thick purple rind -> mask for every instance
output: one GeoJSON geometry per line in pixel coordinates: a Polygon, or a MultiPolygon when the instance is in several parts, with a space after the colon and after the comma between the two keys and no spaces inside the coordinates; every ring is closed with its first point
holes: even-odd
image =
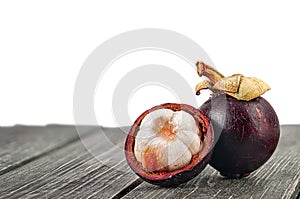
{"type": "Polygon", "coordinates": [[[187,104],[182,104],[168,103],[166,104],[158,105],[146,111],[138,117],[128,133],[125,143],[125,155],[127,162],[132,170],[141,178],[146,181],[152,184],[161,186],[166,187],[174,187],[186,182],[197,176],[206,166],[211,158],[213,146],[214,146],[215,140],[214,132],[209,120],[201,111],[187,104]],[[170,109],[174,111],[178,111],[182,110],[187,112],[191,114],[195,119],[199,128],[203,134],[203,145],[202,149],[199,153],[194,155],[192,160],[190,164],[180,169],[170,172],[164,172],[158,173],[154,172],[150,173],[144,170],[140,164],[135,158],[134,151],[135,137],[139,129],[140,124],[144,117],[151,112],[160,109],[170,109]]]}
{"type": "Polygon", "coordinates": [[[264,98],[260,97],[254,99],[250,101],[240,101],[230,96],[224,94],[210,99],[203,104],[200,108],[205,115],[209,117],[214,128],[215,133],[221,133],[218,141],[215,147],[210,163],[210,165],[220,172],[220,174],[229,178],[240,178],[248,175],[266,162],[271,156],[275,150],[279,140],[280,132],[280,127],[277,115],[271,105],[264,98]]]}
{"type": "Polygon", "coordinates": [[[136,173],[138,176],[147,182],[152,184],[164,187],[176,187],[181,184],[185,183],[192,179],[201,173],[208,164],[210,159],[211,159],[212,153],[212,151],[210,151],[196,166],[189,170],[182,170],[181,172],[174,175],[171,175],[169,178],[165,179],[167,178],[153,180],[141,175],[138,173],[136,173]]]}

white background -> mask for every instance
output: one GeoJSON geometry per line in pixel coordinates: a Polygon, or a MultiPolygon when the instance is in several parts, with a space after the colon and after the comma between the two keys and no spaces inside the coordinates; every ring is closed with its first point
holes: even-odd
{"type": "MultiPolygon", "coordinates": [[[[197,42],[208,54],[218,69],[226,75],[241,73],[248,76],[256,76],[266,81],[273,89],[263,96],[272,104],[278,115],[281,124],[300,123],[299,91],[300,41],[300,7],[297,1],[207,1],[176,1],[172,0],[132,1],[67,1],[11,1],[0,1],[0,125],[29,124],[66,123],[70,124],[74,123],[73,112],[73,94],[76,78],[84,61],[93,50],[103,42],[120,33],[140,28],[160,28],[172,30],[182,34],[197,42]]],[[[133,94],[127,108],[133,120],[140,112],[168,99],[172,101],[177,99],[168,90],[153,86],[152,88],[146,87],[133,94]],[[144,93],[158,93],[145,104],[144,93]]],[[[164,63],[168,60],[175,63],[176,58],[168,57],[158,53],[150,53],[133,57],[122,58],[119,63],[134,65],[143,61],[143,57],[151,58],[155,64],[164,63]]],[[[106,115],[98,122],[102,125],[115,126],[110,111],[111,102],[109,98],[103,102],[109,108],[100,111],[95,104],[96,115],[106,115]]],[[[190,80],[192,86],[200,80],[195,74],[190,80]]],[[[146,65],[150,61],[144,60],[146,65]]]]}

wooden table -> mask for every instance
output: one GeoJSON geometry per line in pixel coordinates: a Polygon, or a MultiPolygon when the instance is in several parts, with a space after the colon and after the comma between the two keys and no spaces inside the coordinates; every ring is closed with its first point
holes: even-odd
{"type": "Polygon", "coordinates": [[[63,125],[31,126],[18,125],[13,127],[0,127],[0,198],[131,198],[260,198],[299,198],[300,182],[300,125],[281,125],[281,136],[279,145],[272,157],[266,164],[246,178],[234,180],[221,177],[214,169],[209,166],[196,178],[176,188],[161,188],[142,181],[131,171],[124,159],[123,148],[126,132],[116,128],[105,128],[94,126],[78,126],[78,127],[63,125]],[[78,137],[77,129],[81,133],[78,137]]]}

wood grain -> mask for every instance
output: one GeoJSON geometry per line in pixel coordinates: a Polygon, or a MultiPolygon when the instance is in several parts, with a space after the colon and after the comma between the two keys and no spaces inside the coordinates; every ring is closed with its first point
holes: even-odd
{"type": "MultiPolygon", "coordinates": [[[[29,162],[32,160],[37,158],[46,153],[59,147],[65,146],[67,144],[79,139],[78,137],[77,130],[74,126],[62,125],[48,125],[47,127],[43,126],[28,126],[18,125],[13,127],[0,127],[0,175],[29,162]]],[[[94,126],[78,126],[77,128],[82,132],[88,133],[97,128],[94,126]]]]}
{"type": "MultiPolygon", "coordinates": [[[[46,153],[40,151],[43,147],[39,148],[35,142],[32,152],[35,154],[42,154],[27,163],[5,173],[0,176],[0,198],[77,198],[198,198],[297,198],[300,188],[300,148],[299,144],[300,134],[300,126],[294,125],[292,126],[282,126],[281,136],[279,145],[271,159],[266,164],[246,178],[235,180],[223,178],[214,169],[209,166],[198,176],[191,181],[176,188],[163,188],[143,182],[131,171],[124,159],[123,145],[128,129],[108,128],[97,128],[97,130],[81,139],[76,141],[70,142],[64,146],[51,150],[46,153]]],[[[25,135],[32,134],[36,136],[35,140],[48,140],[48,146],[57,146],[57,143],[65,143],[58,140],[65,140],[63,135],[59,135],[63,138],[57,140],[43,135],[42,129],[37,128],[35,133],[29,133],[21,128],[18,132],[23,132],[25,135]]],[[[12,146],[6,152],[12,157],[16,155],[19,157],[22,152],[15,153],[12,146]]],[[[28,140],[22,140],[18,137],[21,148],[29,147],[28,140]]],[[[67,128],[63,131],[58,127],[54,131],[58,134],[68,133],[67,128]]],[[[5,136],[0,138],[10,139],[5,136]]],[[[16,151],[20,151],[16,145],[16,151]]]]}
{"type": "Polygon", "coordinates": [[[123,145],[126,134],[118,129],[102,129],[102,131],[97,132],[90,136],[85,138],[79,142],[73,143],[59,150],[55,151],[1,176],[0,177],[0,198],[16,198],[23,197],[38,198],[42,197],[57,198],[73,198],[79,196],[85,198],[95,197],[102,198],[107,198],[117,196],[120,192],[133,184],[141,183],[137,176],[129,171],[127,164],[124,159],[123,145]]]}
{"type": "Polygon", "coordinates": [[[294,125],[296,126],[282,126],[280,142],[278,147],[269,161],[259,169],[251,174],[249,177],[241,179],[227,179],[220,176],[213,168],[209,166],[197,177],[188,183],[176,188],[161,188],[144,182],[137,187],[125,196],[124,198],[168,198],[296,198],[300,191],[300,147],[299,143],[300,137],[300,126],[294,125]]]}

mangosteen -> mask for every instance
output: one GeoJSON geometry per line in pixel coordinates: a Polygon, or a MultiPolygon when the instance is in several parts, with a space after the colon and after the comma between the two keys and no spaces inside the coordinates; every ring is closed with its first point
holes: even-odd
{"type": "Polygon", "coordinates": [[[162,186],[175,186],[188,181],[198,175],[205,167],[208,163],[210,159],[214,142],[214,134],[208,118],[198,109],[186,104],[180,104],[168,103],[156,106],[146,111],[139,116],[134,123],[131,128],[126,139],[125,148],[125,156],[129,165],[134,172],[144,180],[152,184],[162,186]]]}
{"type": "Polygon", "coordinates": [[[275,150],[279,140],[280,132],[280,127],[278,118],[274,109],[261,95],[271,88],[259,78],[251,77],[246,77],[240,74],[236,74],[225,78],[220,72],[202,62],[197,62],[197,69],[198,75],[207,77],[208,79],[201,82],[196,86],[196,94],[200,94],[201,89],[210,89],[212,92],[212,97],[203,104],[200,109],[210,120],[214,128],[215,133],[220,135],[209,164],[217,170],[224,176],[230,178],[238,178],[245,177],[265,163],[271,156],[275,150]]]}

